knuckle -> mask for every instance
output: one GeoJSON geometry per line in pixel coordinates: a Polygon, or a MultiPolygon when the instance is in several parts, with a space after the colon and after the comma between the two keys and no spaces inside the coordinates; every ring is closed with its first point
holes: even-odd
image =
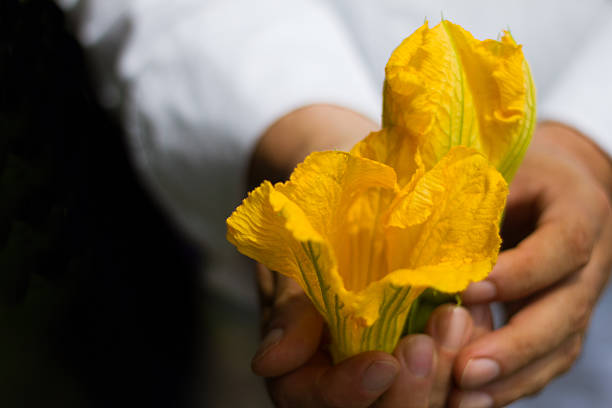
{"type": "Polygon", "coordinates": [[[535,396],[539,394],[559,373],[552,372],[549,370],[542,370],[537,374],[532,376],[523,393],[519,397],[519,398],[527,396],[535,396]]]}
{"type": "Polygon", "coordinates": [[[589,325],[592,307],[591,301],[585,299],[577,301],[573,308],[572,317],[572,328],[579,330],[585,330],[589,325]]]}
{"type": "Polygon", "coordinates": [[[524,395],[523,395],[516,399],[518,399],[522,397],[534,397],[541,393],[549,381],[550,380],[541,379],[539,380],[538,380],[534,383],[533,388],[525,392],[524,395]]]}
{"type": "Polygon", "coordinates": [[[539,255],[530,248],[524,248],[521,253],[520,259],[516,259],[516,263],[515,266],[520,273],[520,279],[516,279],[516,277],[509,275],[503,284],[497,284],[498,290],[512,293],[514,291],[514,295],[524,293],[528,293],[533,290],[531,286],[539,273],[537,266],[539,255]]]}
{"type": "Polygon", "coordinates": [[[583,342],[583,338],[582,334],[578,334],[569,342],[568,349],[566,353],[567,359],[567,366],[566,370],[570,368],[575,361],[577,360],[581,353],[582,349],[583,342]]]}
{"type": "Polygon", "coordinates": [[[588,216],[586,214],[570,226],[566,232],[567,248],[575,264],[578,268],[582,268],[590,262],[592,253],[602,227],[605,223],[612,213],[612,208],[609,195],[601,188],[597,186],[591,190],[590,205],[592,209],[588,216]]]}
{"type": "Polygon", "coordinates": [[[583,340],[583,334],[577,334],[568,341],[566,345],[562,349],[562,359],[558,369],[554,372],[553,377],[557,377],[566,373],[572,368],[574,363],[580,355],[582,350],[583,340]]]}
{"type": "Polygon", "coordinates": [[[573,225],[569,230],[566,237],[567,243],[567,248],[573,264],[578,268],[581,268],[585,266],[589,263],[594,243],[593,234],[588,229],[585,223],[580,222],[573,225]]]}
{"type": "MultiPolygon", "coordinates": [[[[541,348],[541,343],[537,337],[537,336],[528,335],[522,332],[518,332],[514,329],[515,333],[510,338],[511,340],[509,348],[506,352],[513,350],[516,350],[515,356],[516,358],[508,362],[509,367],[517,368],[523,365],[532,359],[534,355],[540,354],[541,348]]],[[[511,326],[514,322],[513,318],[509,323],[511,326]]]]}

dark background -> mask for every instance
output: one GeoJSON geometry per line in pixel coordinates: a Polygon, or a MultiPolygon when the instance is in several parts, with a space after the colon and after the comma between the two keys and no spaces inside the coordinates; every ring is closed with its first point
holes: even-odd
{"type": "Polygon", "coordinates": [[[207,336],[201,334],[198,297],[200,260],[194,247],[180,234],[140,184],[129,159],[119,126],[96,104],[82,52],[69,33],[63,14],[50,1],[0,0],[0,407],[191,407],[195,393],[203,394],[208,380],[197,372],[196,361],[203,362],[198,352],[206,347],[207,336]]]}

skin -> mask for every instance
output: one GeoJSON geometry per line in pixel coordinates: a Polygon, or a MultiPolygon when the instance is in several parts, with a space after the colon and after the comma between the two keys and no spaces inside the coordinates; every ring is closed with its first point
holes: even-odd
{"type": "MultiPolygon", "coordinates": [[[[441,306],[432,314],[425,334],[403,337],[392,355],[380,352],[362,353],[334,366],[321,346],[326,341],[323,321],[296,283],[258,265],[257,273],[261,296],[264,339],[252,362],[253,371],[266,379],[272,400],[280,407],[471,407],[501,406],[538,391],[554,378],[569,369],[579,353],[592,311],[607,282],[612,265],[612,219],[610,215],[610,196],[612,192],[612,165],[607,155],[588,139],[571,129],[556,123],[539,124],[524,161],[511,185],[503,233],[506,248],[500,254],[498,262],[485,283],[472,284],[463,296],[467,307],[441,306]],[[506,325],[493,332],[489,307],[491,301],[505,301],[511,316],[506,325]]],[[[327,105],[313,105],[292,112],[282,117],[262,135],[252,157],[249,183],[255,187],[262,179],[283,180],[310,151],[336,148],[346,150],[378,126],[353,111],[327,105]]]]}
{"type": "Polygon", "coordinates": [[[508,200],[505,230],[509,242],[518,245],[501,252],[497,264],[484,284],[473,284],[463,296],[467,304],[495,301],[508,302],[511,317],[505,326],[484,336],[466,346],[459,354],[454,365],[454,377],[460,387],[452,393],[450,406],[455,407],[471,398],[490,399],[490,406],[503,406],[526,395],[539,391],[551,380],[569,369],[579,354],[592,312],[609,278],[612,267],[612,219],[610,215],[610,204],[612,168],[608,157],[592,142],[572,129],[555,123],[544,123],[539,126],[529,151],[511,186],[508,200]],[[468,366],[480,357],[492,360],[471,371],[468,366]]]}

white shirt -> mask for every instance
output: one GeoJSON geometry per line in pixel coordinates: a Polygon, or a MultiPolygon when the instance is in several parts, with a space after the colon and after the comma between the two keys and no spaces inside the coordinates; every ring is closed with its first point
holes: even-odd
{"type": "MultiPolygon", "coordinates": [[[[612,0],[561,1],[557,0],[470,1],[360,0],[57,0],[73,17],[78,38],[85,47],[97,77],[101,102],[122,115],[134,158],[144,180],[181,226],[198,242],[207,248],[212,262],[208,278],[213,286],[235,288],[231,274],[241,270],[235,250],[225,240],[225,220],[243,197],[245,169],[257,137],[280,116],[308,103],[330,103],[345,106],[378,121],[382,107],[381,90],[385,65],[393,49],[427,19],[433,25],[443,17],[461,25],[480,39],[496,38],[503,29],[510,28],[515,39],[523,45],[537,87],[539,119],[553,119],[577,128],[612,154],[612,110],[609,102],[612,95],[612,0]]],[[[606,378],[612,378],[612,363],[608,362],[606,378]]],[[[240,296],[250,296],[247,288],[240,296]]],[[[609,390],[605,400],[612,402],[609,390]]]]}
{"type": "Polygon", "coordinates": [[[325,102],[347,106],[378,121],[381,111],[381,89],[386,61],[394,48],[428,18],[433,25],[443,16],[463,26],[480,39],[495,38],[503,29],[510,28],[517,41],[523,45],[537,85],[539,118],[556,119],[578,128],[612,153],[612,112],[609,102],[612,91],[612,2],[608,0],[587,0],[579,2],[548,0],[487,1],[343,0],[174,0],[62,0],[64,6],[72,9],[79,39],[88,51],[99,80],[101,99],[106,106],[121,111],[136,162],[145,180],[188,233],[207,247],[215,260],[231,257],[235,252],[225,241],[225,220],[243,197],[245,167],[257,137],[279,116],[308,103],[325,102]]]}

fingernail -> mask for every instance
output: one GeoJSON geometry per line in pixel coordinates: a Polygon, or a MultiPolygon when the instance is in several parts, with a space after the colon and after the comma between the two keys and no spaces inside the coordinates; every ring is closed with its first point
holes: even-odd
{"type": "Polygon", "coordinates": [[[403,355],[405,363],[408,369],[415,377],[420,378],[427,377],[431,372],[433,364],[433,343],[431,339],[424,335],[415,335],[409,342],[403,351],[403,355]]]}
{"type": "Polygon", "coordinates": [[[464,387],[471,388],[478,387],[485,384],[498,377],[501,370],[499,364],[494,360],[486,358],[470,359],[463,371],[461,379],[461,386],[464,387]]]}
{"type": "Polygon", "coordinates": [[[271,349],[279,343],[282,338],[284,334],[284,330],[281,328],[275,328],[268,332],[262,341],[258,349],[253,358],[254,361],[260,359],[266,355],[271,349]]]}
{"type": "Polygon", "coordinates": [[[473,283],[467,288],[463,294],[464,299],[472,302],[479,303],[494,300],[497,294],[497,289],[494,283],[487,280],[482,281],[473,283]]]}
{"type": "Polygon", "coordinates": [[[362,385],[365,390],[371,392],[380,392],[387,389],[391,384],[395,378],[398,372],[398,367],[390,362],[384,361],[376,361],[367,368],[362,378],[362,385]]]}
{"type": "Polygon", "coordinates": [[[468,323],[468,312],[459,307],[454,307],[447,311],[436,321],[435,338],[439,340],[442,346],[450,350],[458,350],[462,345],[466,335],[466,330],[468,323]]]}
{"type": "Polygon", "coordinates": [[[462,396],[459,404],[459,408],[488,408],[493,407],[493,399],[488,394],[480,392],[464,392],[462,396]]]}

